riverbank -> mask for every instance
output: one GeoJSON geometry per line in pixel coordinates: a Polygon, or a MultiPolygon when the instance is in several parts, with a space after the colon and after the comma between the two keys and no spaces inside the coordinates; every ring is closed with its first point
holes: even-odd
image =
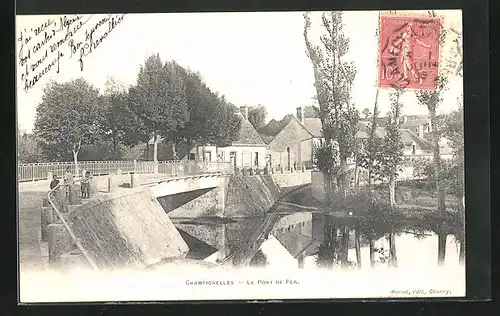
{"type": "Polygon", "coordinates": [[[284,205],[274,210],[281,213],[302,211],[328,214],[338,217],[349,217],[361,220],[368,225],[382,222],[392,226],[401,226],[408,223],[413,227],[417,226],[429,230],[436,231],[443,227],[448,227],[454,231],[463,231],[464,219],[461,200],[452,196],[446,196],[446,211],[437,211],[437,197],[431,192],[409,187],[397,187],[396,192],[396,206],[392,209],[389,203],[389,193],[386,187],[376,187],[372,194],[365,189],[351,189],[346,198],[334,198],[332,202],[320,201],[312,196],[312,186],[307,186],[298,190],[281,201],[284,205]]]}

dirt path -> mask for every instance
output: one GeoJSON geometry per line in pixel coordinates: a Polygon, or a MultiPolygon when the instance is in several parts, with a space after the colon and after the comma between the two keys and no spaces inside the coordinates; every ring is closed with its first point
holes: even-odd
{"type": "Polygon", "coordinates": [[[28,191],[26,192],[19,192],[19,211],[18,216],[19,224],[19,254],[20,270],[31,269],[39,270],[44,268],[39,242],[40,218],[40,208],[42,204],[42,200],[46,193],[45,191],[28,191]]]}

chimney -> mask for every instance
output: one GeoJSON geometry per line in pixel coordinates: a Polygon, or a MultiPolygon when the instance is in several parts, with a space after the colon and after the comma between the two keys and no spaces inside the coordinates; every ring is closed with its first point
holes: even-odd
{"type": "Polygon", "coordinates": [[[246,106],[240,106],[240,112],[244,119],[247,120],[248,120],[248,107],[246,106]]]}
{"type": "Polygon", "coordinates": [[[303,125],[304,121],[304,108],[302,107],[297,107],[296,110],[296,116],[297,120],[299,120],[303,125]]]}

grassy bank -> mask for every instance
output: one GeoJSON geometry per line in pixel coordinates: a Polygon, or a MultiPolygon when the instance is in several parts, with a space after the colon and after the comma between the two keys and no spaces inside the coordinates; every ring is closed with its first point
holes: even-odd
{"type": "Polygon", "coordinates": [[[312,197],[311,188],[300,190],[288,197],[285,202],[317,209],[319,213],[324,213],[339,217],[353,217],[359,219],[364,230],[369,229],[375,231],[402,230],[430,230],[436,232],[444,227],[453,232],[463,231],[464,220],[461,204],[461,199],[451,196],[446,196],[446,211],[442,212],[437,210],[437,198],[435,194],[421,189],[401,186],[396,189],[396,206],[392,208],[389,202],[389,192],[387,187],[379,186],[371,193],[365,188],[356,189],[352,188],[345,199],[338,197],[334,197],[332,202],[320,201],[312,197]]]}

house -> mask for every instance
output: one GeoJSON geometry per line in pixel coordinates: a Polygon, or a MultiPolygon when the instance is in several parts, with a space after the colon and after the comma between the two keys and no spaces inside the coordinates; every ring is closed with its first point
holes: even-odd
{"type": "MultiPolygon", "coordinates": [[[[324,141],[321,119],[317,118],[305,118],[303,107],[296,108],[296,116],[275,135],[273,139],[268,142],[267,155],[272,167],[278,168],[282,167],[288,170],[293,167],[296,169],[303,166],[309,168],[313,166],[313,157],[314,147],[322,145],[324,141]]],[[[367,122],[364,123],[360,122],[357,137],[359,139],[368,139],[369,133],[367,122]]],[[[385,130],[378,127],[376,133],[380,136],[385,135],[385,130]]]]}
{"type": "MultiPolygon", "coordinates": [[[[403,115],[401,119],[401,123],[400,127],[402,131],[403,142],[405,143],[405,156],[417,155],[430,157],[433,155],[432,150],[432,125],[428,115],[403,115]],[[426,143],[422,143],[423,139],[426,143]],[[414,139],[411,142],[410,139],[414,139]]],[[[453,155],[453,151],[449,144],[449,140],[444,137],[440,137],[440,154],[443,159],[450,159],[453,155]]]]}
{"type": "Polygon", "coordinates": [[[425,139],[430,140],[432,129],[430,118],[426,115],[404,115],[401,117],[400,128],[403,129],[407,129],[417,134],[421,138],[425,139]]]}
{"type": "Polygon", "coordinates": [[[267,146],[250,122],[248,120],[248,108],[245,106],[241,106],[239,115],[242,117],[242,121],[238,139],[231,144],[231,146],[225,147],[218,147],[209,145],[205,146],[196,146],[190,150],[188,154],[183,159],[193,160],[197,157],[203,157],[203,161],[216,162],[231,162],[232,165],[236,167],[257,167],[262,168],[266,166],[266,148],[267,146]]]}
{"type": "Polygon", "coordinates": [[[293,167],[312,166],[312,160],[313,144],[322,142],[322,126],[319,119],[311,118],[304,118],[304,112],[302,106],[297,109],[297,116],[290,120],[290,122],[281,129],[270,141],[267,146],[267,153],[266,160],[269,161],[271,166],[277,168],[284,168],[288,170],[293,167]]]}

